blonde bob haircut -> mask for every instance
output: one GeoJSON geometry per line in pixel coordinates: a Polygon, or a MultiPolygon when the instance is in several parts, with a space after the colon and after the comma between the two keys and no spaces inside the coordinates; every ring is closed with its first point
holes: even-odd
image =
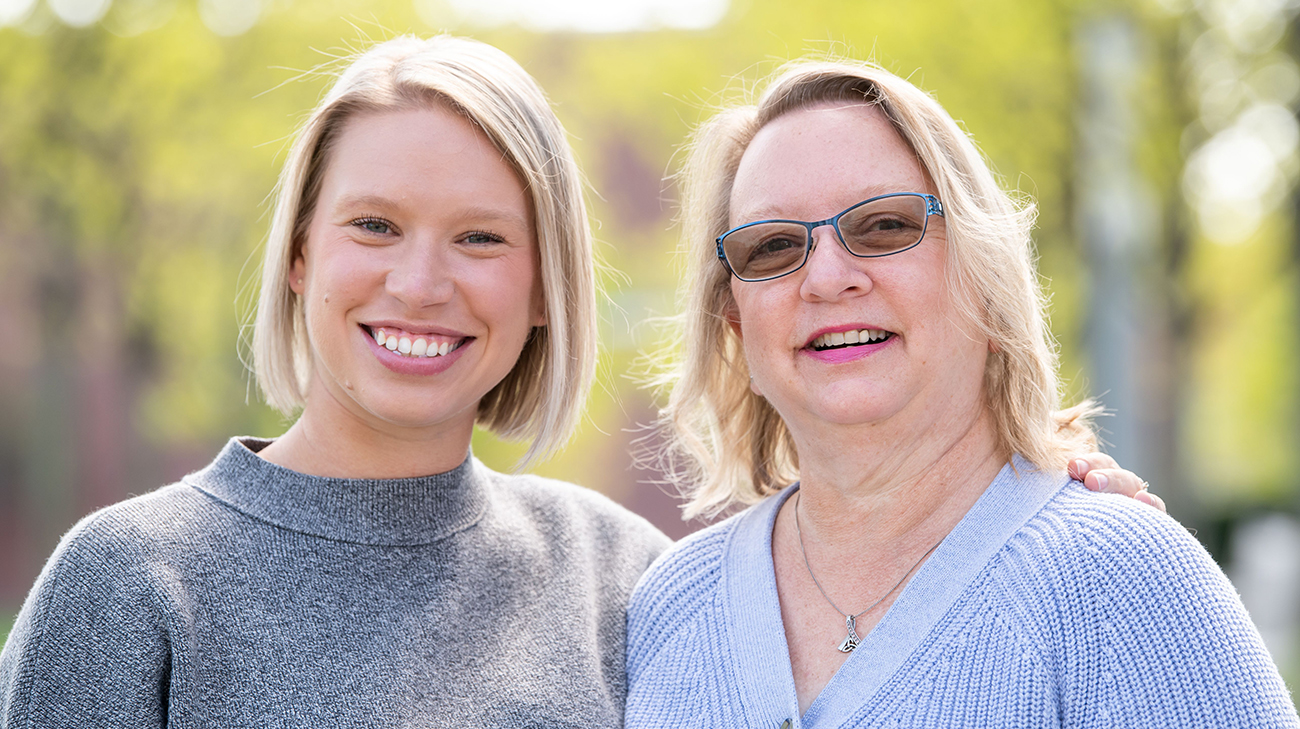
{"type": "Polygon", "coordinates": [[[441,36],[428,39],[401,37],[378,44],[352,60],[300,130],[279,179],[273,217],[266,248],[252,339],[253,370],[267,402],[288,417],[304,407],[311,356],[301,299],[291,291],[288,280],[291,268],[304,243],[333,145],[350,119],[358,115],[435,107],[448,108],[468,119],[494,144],[521,179],[530,196],[540,256],[540,273],[547,324],[534,329],[512,371],[478,403],[477,423],[505,438],[531,441],[524,462],[554,451],[566,442],[577,423],[594,373],[596,352],[595,278],[591,236],[583,194],[583,181],[563,129],[539,86],[511,57],[492,46],[464,38],[441,36]]]}
{"type": "Polygon", "coordinates": [[[682,237],[687,270],[682,292],[682,319],[673,362],[657,382],[670,392],[662,423],[670,434],[665,467],[688,495],[685,516],[712,515],[734,505],[755,503],[798,479],[798,459],[790,433],[775,409],[750,390],[742,344],[725,317],[734,305],[728,271],[717,261],[715,239],[733,225],[728,204],[741,157],[759,129],[787,112],[827,103],[862,103],[878,107],[916,155],[944,206],[947,232],[946,274],[959,310],[992,345],[984,377],[986,404],[992,415],[1000,448],[1008,457],[1016,452],[1041,469],[1058,469],[1070,457],[1096,448],[1089,420],[1096,410],[1091,402],[1057,413],[1061,398],[1055,347],[1046,323],[1045,302],[1036,271],[1030,231],[1036,214],[1032,204],[1017,204],[999,185],[975,145],[936,101],[910,83],[868,62],[803,60],[785,65],[768,81],[756,104],[725,110],[701,126],[692,137],[682,174],[682,237]]]}

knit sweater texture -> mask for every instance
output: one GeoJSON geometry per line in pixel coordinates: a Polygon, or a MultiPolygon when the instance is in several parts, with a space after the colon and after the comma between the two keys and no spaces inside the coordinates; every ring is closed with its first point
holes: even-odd
{"type": "Polygon", "coordinates": [[[776,589],[770,539],[776,514],[796,486],[679,543],[652,566],[635,590],[629,610],[627,727],[642,727],[892,727],[1202,727],[1255,729],[1300,726],[1288,692],[1232,586],[1198,542],[1173,520],[1128,498],[1091,493],[1062,474],[1041,473],[1017,457],[996,479],[903,589],[894,603],[801,717],[776,589]]]}
{"type": "Polygon", "coordinates": [[[544,478],[496,474],[471,457],[453,471],[428,477],[375,481],[311,477],[273,465],[255,454],[267,441],[232,440],[211,465],[175,484],[105,509],[82,520],[65,536],[31,590],[0,658],[0,725],[8,729],[35,727],[611,727],[620,725],[625,696],[625,607],[634,583],[669,541],[651,525],[595,492],[544,478]]]}

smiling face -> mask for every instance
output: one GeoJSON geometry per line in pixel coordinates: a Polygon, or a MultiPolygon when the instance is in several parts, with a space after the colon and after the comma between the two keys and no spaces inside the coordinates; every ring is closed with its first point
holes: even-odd
{"type": "Polygon", "coordinates": [[[312,363],[304,416],[344,425],[360,424],[389,433],[418,430],[469,435],[480,399],[510,373],[533,327],[545,324],[538,268],[538,251],[529,198],[518,176],[488,139],[464,117],[436,107],[358,115],[348,120],[333,143],[303,250],[291,270],[291,288],[302,295],[312,363]]]}
{"type": "MultiPolygon", "coordinates": [[[[939,417],[978,413],[988,344],[956,310],[945,279],[946,229],[943,217],[933,216],[921,245],[895,255],[865,260],[848,254],[829,225],[814,229],[815,248],[803,268],[783,278],[759,282],[730,281],[735,310],[731,313],[743,343],[755,390],[767,399],[787,423],[796,439],[821,423],[858,424],[909,423],[917,429],[939,417]]],[[[763,219],[822,220],[868,198],[896,192],[934,193],[933,187],[911,150],[878,109],[858,102],[811,107],[786,113],[759,130],[743,155],[732,190],[730,205],[732,227],[763,219]]]]}

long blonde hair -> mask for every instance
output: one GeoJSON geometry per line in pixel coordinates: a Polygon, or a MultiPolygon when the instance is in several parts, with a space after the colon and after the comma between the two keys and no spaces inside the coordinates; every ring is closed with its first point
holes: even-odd
{"type": "Polygon", "coordinates": [[[441,106],[455,110],[478,127],[516,171],[530,195],[538,244],[547,325],[534,329],[513,369],[479,404],[478,423],[504,437],[532,440],[524,462],[560,448],[576,426],[594,373],[597,342],[593,251],[581,176],[563,129],[537,83],[506,53],[470,39],[441,36],[428,39],[402,37],[378,44],[353,60],[301,128],[280,176],[271,228],[266,247],[252,343],[253,367],[260,388],[269,403],[288,417],[303,407],[310,357],[301,302],[289,287],[289,271],[305,240],[333,143],[348,120],[358,114],[441,106]]]}
{"type": "Polygon", "coordinates": [[[993,345],[984,376],[987,405],[992,414],[999,446],[1007,455],[1018,453],[1039,468],[1060,468],[1067,458],[1096,448],[1089,419],[1098,410],[1090,401],[1056,413],[1061,401],[1056,349],[1047,326],[1044,297],[1036,271],[1030,231],[1036,214],[1032,204],[1018,204],[1002,189],[974,144],[937,102],[910,83],[871,63],[846,61],[796,61],[779,69],[755,104],[725,110],[701,126],[692,137],[683,171],[682,245],[688,271],[680,297],[683,313],[673,361],[657,383],[670,392],[661,422],[671,435],[664,466],[688,496],[685,516],[712,515],[734,504],[753,504],[798,479],[798,458],[790,433],[773,406],[749,389],[748,370],[740,339],[724,317],[733,304],[728,271],[716,259],[715,241],[730,225],[729,198],[741,157],[759,129],[785,113],[827,102],[858,102],[878,107],[917,156],[944,205],[948,241],[946,271],[958,307],[993,345]]]}

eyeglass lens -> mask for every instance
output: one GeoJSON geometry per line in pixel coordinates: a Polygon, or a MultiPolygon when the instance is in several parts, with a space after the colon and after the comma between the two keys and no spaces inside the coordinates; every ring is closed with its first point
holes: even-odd
{"type": "MultiPolygon", "coordinates": [[[[927,205],[923,197],[912,195],[901,195],[877,199],[852,208],[839,217],[837,225],[843,244],[854,256],[869,257],[886,255],[903,250],[919,242],[925,230],[927,205]]],[[[793,271],[803,264],[811,242],[811,231],[803,224],[779,221],[758,223],[731,232],[722,239],[723,251],[730,266],[740,278],[753,280],[776,277],[793,271]]]]}

